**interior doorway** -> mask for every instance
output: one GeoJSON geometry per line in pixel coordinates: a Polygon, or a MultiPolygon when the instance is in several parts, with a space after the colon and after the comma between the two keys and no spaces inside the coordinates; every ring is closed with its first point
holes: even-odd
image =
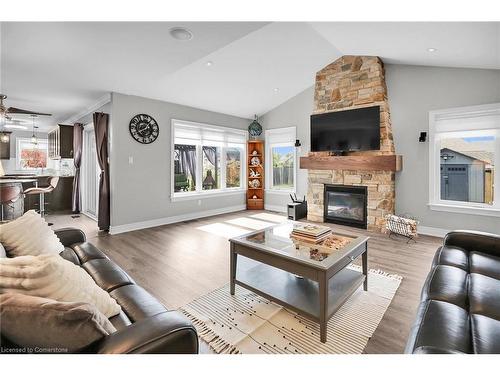
{"type": "Polygon", "coordinates": [[[82,159],[82,172],[81,176],[82,196],[82,213],[91,218],[97,221],[98,211],[98,200],[99,178],[99,171],[97,159],[95,133],[93,123],[89,123],[84,128],[83,136],[82,159]]]}

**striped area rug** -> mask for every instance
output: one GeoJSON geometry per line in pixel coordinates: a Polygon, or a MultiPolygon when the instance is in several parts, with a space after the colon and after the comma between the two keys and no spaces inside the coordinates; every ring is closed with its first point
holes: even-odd
{"type": "MultiPolygon", "coordinates": [[[[358,354],[362,353],[368,341],[373,334],[394,296],[402,280],[401,276],[388,274],[375,270],[370,270],[368,275],[369,289],[366,293],[360,287],[329,320],[327,332],[327,343],[321,343],[319,337],[319,324],[303,317],[256,294],[238,286],[235,295],[231,296],[227,285],[191,302],[179,310],[191,319],[197,330],[199,335],[216,353],[227,354],[281,354],[358,354]]],[[[350,265],[351,269],[360,270],[358,266],[350,265]]]]}

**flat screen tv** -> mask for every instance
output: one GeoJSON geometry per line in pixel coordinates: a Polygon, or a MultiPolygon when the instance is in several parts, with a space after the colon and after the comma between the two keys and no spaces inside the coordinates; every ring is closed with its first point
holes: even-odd
{"type": "Polygon", "coordinates": [[[311,152],[323,151],[340,152],[351,151],[374,150],[380,149],[380,106],[369,107],[314,115],[311,115],[311,152]]]}

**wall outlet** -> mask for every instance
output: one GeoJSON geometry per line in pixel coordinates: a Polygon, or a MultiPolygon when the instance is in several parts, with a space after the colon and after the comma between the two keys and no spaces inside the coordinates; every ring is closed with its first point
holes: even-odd
{"type": "Polygon", "coordinates": [[[133,156],[129,156],[128,158],[128,162],[131,166],[134,162],[133,156]]]}

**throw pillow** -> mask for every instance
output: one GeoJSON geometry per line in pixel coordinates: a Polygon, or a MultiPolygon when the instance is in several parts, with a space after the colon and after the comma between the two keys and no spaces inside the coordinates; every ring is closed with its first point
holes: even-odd
{"type": "Polygon", "coordinates": [[[37,348],[37,352],[54,353],[77,352],[103,337],[117,331],[108,319],[93,305],[82,302],[60,302],[49,299],[24,295],[15,293],[0,294],[0,328],[2,335],[15,344],[24,348],[37,348]]]}
{"type": "Polygon", "coordinates": [[[119,313],[121,308],[111,296],[97,285],[89,274],[83,269],[57,255],[24,256],[0,259],[0,293],[6,293],[10,292],[53,299],[62,302],[85,302],[93,304],[108,318],[119,313]]]}
{"type": "Polygon", "coordinates": [[[33,210],[30,210],[21,217],[6,224],[2,224],[0,232],[0,241],[4,246],[9,257],[13,257],[25,255],[57,254],[64,250],[64,247],[54,232],[40,215],[33,210]]]}

